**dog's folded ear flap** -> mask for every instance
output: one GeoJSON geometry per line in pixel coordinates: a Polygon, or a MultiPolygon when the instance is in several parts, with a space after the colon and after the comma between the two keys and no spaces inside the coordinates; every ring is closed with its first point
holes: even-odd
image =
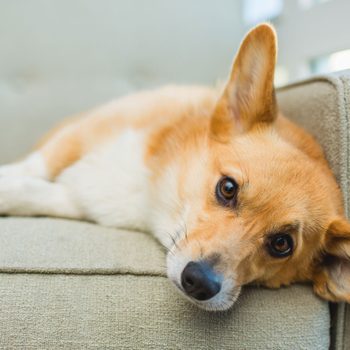
{"type": "Polygon", "coordinates": [[[317,294],[326,299],[336,302],[343,301],[350,302],[350,224],[347,220],[340,218],[333,221],[329,226],[326,235],[324,245],[324,255],[316,269],[314,276],[314,289],[317,294]]]}
{"type": "Polygon", "coordinates": [[[226,142],[231,138],[233,134],[250,130],[255,123],[270,123],[276,118],[276,106],[274,88],[273,82],[276,59],[277,43],[276,35],[273,27],[268,24],[261,24],[250,31],[242,42],[238,53],[234,61],[230,76],[223,93],[216,106],[211,121],[211,135],[216,139],[222,142],[226,142]]]}

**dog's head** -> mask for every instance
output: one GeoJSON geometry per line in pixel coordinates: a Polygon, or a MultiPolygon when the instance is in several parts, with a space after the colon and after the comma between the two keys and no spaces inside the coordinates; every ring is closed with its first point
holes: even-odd
{"type": "Polygon", "coordinates": [[[350,301],[350,225],[343,216],[341,197],[337,184],[322,157],[322,153],[315,142],[301,130],[289,124],[279,125],[273,83],[276,54],[276,36],[271,26],[264,24],[255,28],[246,36],[235,59],[229,81],[217,103],[211,118],[205,142],[193,146],[199,153],[188,158],[186,165],[186,175],[182,179],[180,195],[187,205],[186,227],[169,252],[167,261],[169,277],[184,294],[197,305],[208,310],[221,310],[229,308],[235,301],[243,285],[250,283],[256,283],[270,287],[277,287],[299,281],[313,281],[315,292],[324,298],[335,301],[343,300],[350,301]]]}

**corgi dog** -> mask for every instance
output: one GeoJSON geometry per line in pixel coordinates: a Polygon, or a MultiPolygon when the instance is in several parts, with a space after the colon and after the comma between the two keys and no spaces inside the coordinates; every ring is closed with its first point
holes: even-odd
{"type": "Polygon", "coordinates": [[[319,146],[312,136],[280,114],[277,107],[273,82],[277,47],[275,30],[268,24],[261,24],[250,31],[241,44],[226,85],[220,89],[196,86],[170,86],[151,91],[132,94],[67,120],[49,133],[31,154],[19,162],[0,167],[0,215],[49,216],[91,221],[106,226],[141,230],[152,233],[167,250],[167,274],[177,289],[194,304],[206,310],[225,310],[233,305],[244,285],[253,283],[274,288],[300,281],[313,283],[314,292],[326,300],[350,302],[350,223],[345,219],[341,192],[319,146]]]}

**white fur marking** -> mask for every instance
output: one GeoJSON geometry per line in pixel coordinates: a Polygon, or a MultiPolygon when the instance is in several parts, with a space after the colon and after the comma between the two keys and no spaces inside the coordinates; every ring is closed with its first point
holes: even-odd
{"type": "Polygon", "coordinates": [[[15,176],[13,177],[0,177],[0,214],[23,216],[28,216],[43,215],[78,219],[82,217],[79,209],[70,198],[69,193],[63,185],[49,182],[39,178],[15,176]]]}
{"type": "Polygon", "coordinates": [[[70,189],[74,198],[81,206],[85,217],[106,226],[144,230],[149,230],[149,211],[151,207],[149,201],[150,193],[149,171],[146,167],[143,158],[144,146],[143,134],[131,129],[126,129],[114,140],[102,145],[62,172],[56,181],[70,189]]]}
{"type": "Polygon", "coordinates": [[[189,209],[183,201],[181,201],[178,195],[178,183],[179,169],[177,164],[173,163],[167,167],[162,176],[158,180],[152,194],[151,223],[151,230],[155,237],[165,246],[169,249],[173,244],[173,240],[179,241],[184,235],[186,229],[187,229],[186,225],[189,209]]]}
{"type": "Polygon", "coordinates": [[[16,163],[5,165],[0,167],[0,177],[9,177],[26,176],[42,178],[47,178],[47,170],[42,155],[38,152],[34,152],[22,161],[16,163]]]}

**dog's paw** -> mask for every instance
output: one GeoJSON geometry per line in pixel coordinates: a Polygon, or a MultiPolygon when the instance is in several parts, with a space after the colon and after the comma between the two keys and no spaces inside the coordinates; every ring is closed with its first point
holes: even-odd
{"type": "Polygon", "coordinates": [[[27,185],[27,178],[23,177],[17,175],[12,177],[8,176],[4,176],[0,177],[0,215],[16,215],[20,213],[26,204],[24,199],[27,193],[30,189],[27,185]]]}
{"type": "Polygon", "coordinates": [[[0,178],[7,177],[11,178],[14,177],[23,177],[27,176],[31,177],[46,178],[47,173],[45,165],[43,159],[41,155],[37,153],[33,153],[22,161],[16,163],[0,166],[0,178]]]}
{"type": "Polygon", "coordinates": [[[10,166],[4,166],[0,168],[0,215],[6,215],[10,214],[11,209],[14,198],[18,193],[20,187],[18,182],[14,176],[10,176],[11,172],[10,166]]]}
{"type": "Polygon", "coordinates": [[[21,164],[9,164],[11,165],[6,165],[0,166],[0,176],[1,178],[6,177],[10,178],[18,176],[22,176],[25,175],[25,170],[21,164]]]}

